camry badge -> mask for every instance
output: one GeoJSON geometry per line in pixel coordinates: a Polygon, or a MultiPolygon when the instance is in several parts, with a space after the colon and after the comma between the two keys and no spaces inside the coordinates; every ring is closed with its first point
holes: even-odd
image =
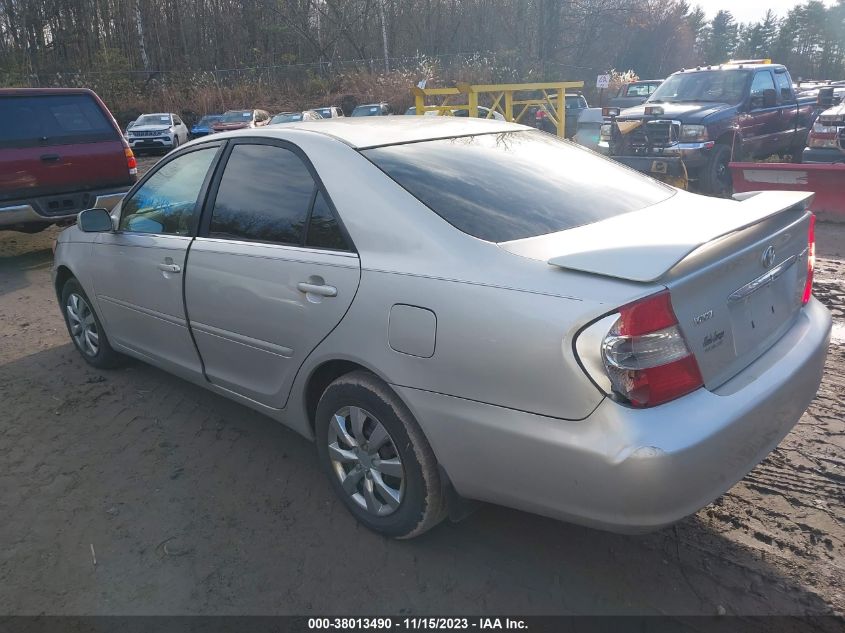
{"type": "Polygon", "coordinates": [[[769,246],[763,253],[761,259],[763,266],[767,269],[771,269],[775,262],[776,254],[774,246],[769,246]]]}

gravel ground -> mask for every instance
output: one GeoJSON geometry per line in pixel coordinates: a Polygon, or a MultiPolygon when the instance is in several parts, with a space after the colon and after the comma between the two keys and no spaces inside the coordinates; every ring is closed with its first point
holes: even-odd
{"type": "Polygon", "coordinates": [[[445,524],[414,542],[387,541],[356,526],[316,467],[314,446],[267,418],[142,363],[109,373],[93,370],[82,361],[70,343],[50,286],[51,244],[56,228],[34,236],[0,232],[0,535],[0,614],[362,614],[385,613],[640,614],[822,614],[845,611],[845,493],[845,424],[843,420],[845,381],[845,226],[819,224],[818,297],[833,310],[837,324],[822,388],[802,421],[770,457],[720,499],[673,528],[638,538],[607,534],[489,505],[459,524],[445,524]]]}

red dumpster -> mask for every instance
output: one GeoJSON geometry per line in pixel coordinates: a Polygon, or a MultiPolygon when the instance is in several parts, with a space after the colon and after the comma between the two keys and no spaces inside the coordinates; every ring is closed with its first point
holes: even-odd
{"type": "Polygon", "coordinates": [[[757,191],[784,190],[815,192],[815,197],[811,209],[822,219],[845,222],[845,164],[797,164],[775,163],[731,163],[734,191],[738,193],[757,191]]]}

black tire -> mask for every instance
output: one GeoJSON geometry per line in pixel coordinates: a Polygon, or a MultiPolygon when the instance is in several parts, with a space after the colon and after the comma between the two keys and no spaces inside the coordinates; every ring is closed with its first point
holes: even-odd
{"type": "Polygon", "coordinates": [[[36,234],[42,231],[52,225],[49,223],[27,223],[22,225],[19,225],[14,229],[20,232],[28,234],[36,234]]]}
{"type": "Polygon", "coordinates": [[[105,369],[118,367],[125,363],[126,357],[113,350],[109,342],[102,324],[91,303],[81,286],[75,278],[71,278],[63,285],[61,293],[61,309],[71,339],[78,351],[85,361],[96,368],[105,369]],[[85,309],[76,309],[77,318],[85,318],[89,312],[96,330],[97,340],[96,352],[92,353],[92,348],[86,348],[74,330],[74,318],[68,308],[73,295],[84,301],[85,309]]]}
{"type": "MultiPolygon", "coordinates": [[[[406,539],[417,536],[437,525],[446,515],[445,494],[436,459],[430,446],[409,410],[389,387],[371,373],[361,370],[341,376],[328,386],[320,399],[316,413],[316,439],[320,462],[338,496],[359,522],[374,531],[393,538],[406,539]],[[389,435],[389,444],[384,444],[390,457],[394,448],[400,460],[403,471],[401,499],[397,508],[386,516],[379,516],[361,505],[343,489],[338,468],[346,468],[335,463],[330,456],[329,446],[335,414],[350,408],[359,408],[369,415],[361,429],[366,439],[366,427],[370,425],[369,437],[373,438],[375,425],[380,423],[389,435]]],[[[356,484],[356,494],[363,500],[366,484],[373,490],[372,475],[367,471],[367,479],[359,478],[356,484]]],[[[349,478],[353,466],[349,465],[350,471],[344,475],[349,478]]],[[[366,441],[360,446],[367,447],[366,441]]]]}
{"type": "Polygon", "coordinates": [[[703,193],[717,197],[730,198],[733,193],[733,185],[729,165],[731,158],[731,148],[724,144],[717,144],[713,148],[701,173],[701,189],[703,193]]]}

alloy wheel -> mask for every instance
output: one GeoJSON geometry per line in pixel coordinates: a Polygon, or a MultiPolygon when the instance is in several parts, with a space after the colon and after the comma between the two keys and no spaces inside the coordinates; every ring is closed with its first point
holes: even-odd
{"type": "Polygon", "coordinates": [[[76,293],[71,293],[68,297],[65,308],[70,328],[71,334],[80,350],[88,356],[92,357],[96,356],[99,350],[99,334],[93,312],[84,298],[76,293]]]}
{"type": "Polygon", "coordinates": [[[381,517],[393,514],[401,505],[405,490],[405,473],[403,464],[393,439],[385,427],[374,415],[359,407],[350,406],[341,408],[333,415],[329,425],[328,442],[329,459],[343,490],[359,506],[371,514],[381,517]]]}

